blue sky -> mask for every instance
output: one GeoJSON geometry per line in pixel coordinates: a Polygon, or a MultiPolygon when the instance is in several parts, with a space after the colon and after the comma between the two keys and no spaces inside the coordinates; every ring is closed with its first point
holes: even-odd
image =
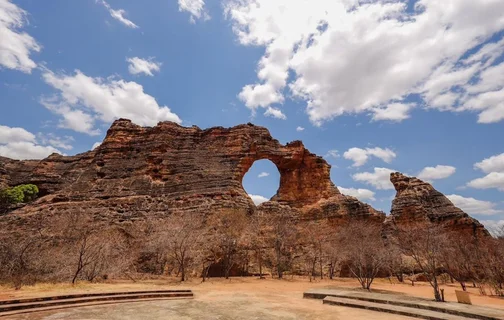
{"type": "MultiPolygon", "coordinates": [[[[504,2],[497,0],[445,0],[394,1],[320,0],[301,1],[273,0],[157,0],[148,1],[88,0],[74,1],[0,0],[0,155],[21,159],[42,158],[54,152],[71,155],[89,150],[102,140],[110,123],[118,117],[126,117],[141,125],[155,125],[158,121],[171,120],[186,126],[231,126],[248,122],[267,127],[275,138],[283,143],[301,139],[310,151],[323,156],[332,166],[332,180],[344,193],[355,196],[388,213],[394,192],[387,175],[396,170],[428,180],[456,204],[491,228],[504,220],[504,16],[504,2]]],[[[244,187],[255,201],[271,197],[278,189],[279,173],[270,161],[257,161],[244,179],[244,187]]]]}

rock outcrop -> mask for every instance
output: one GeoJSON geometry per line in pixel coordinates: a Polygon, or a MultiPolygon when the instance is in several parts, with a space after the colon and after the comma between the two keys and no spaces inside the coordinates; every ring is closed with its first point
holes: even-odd
{"type": "Polygon", "coordinates": [[[203,214],[213,214],[229,210],[243,210],[250,214],[257,209],[242,187],[242,178],[256,160],[269,159],[276,165],[280,174],[280,186],[277,193],[271,200],[284,207],[290,207],[298,213],[300,219],[324,218],[343,219],[350,217],[368,218],[381,223],[386,215],[352,197],[342,195],[330,180],[330,166],[324,159],[309,152],[299,140],[283,145],[273,138],[266,128],[248,124],[228,128],[216,127],[204,130],[197,127],[183,127],[171,122],[162,122],[154,127],[141,127],[128,120],[121,119],[114,122],[101,145],[92,151],[69,157],[54,154],[41,161],[16,161],[0,157],[0,183],[7,185],[32,183],[38,186],[42,197],[35,202],[13,212],[7,216],[22,218],[37,213],[49,214],[81,210],[115,221],[123,221],[152,215],[161,216],[176,212],[199,212],[203,214]]]}
{"type": "Polygon", "coordinates": [[[390,179],[394,186],[397,193],[392,203],[391,214],[387,217],[385,226],[390,229],[403,225],[414,224],[431,224],[442,225],[448,229],[468,234],[483,236],[487,236],[488,232],[477,220],[471,217],[453,204],[448,198],[438,191],[431,185],[415,177],[409,177],[397,172],[391,174],[390,179]]]}
{"type": "Polygon", "coordinates": [[[183,127],[171,122],[162,122],[154,127],[141,127],[121,118],[112,124],[102,144],[94,150],[68,157],[54,154],[43,160],[18,161],[0,157],[0,187],[31,183],[39,186],[41,198],[0,218],[0,224],[9,223],[23,224],[29,222],[29,217],[39,214],[55,215],[78,211],[90,213],[103,223],[118,223],[153,216],[160,217],[175,213],[197,212],[206,215],[240,211],[250,214],[258,210],[268,214],[290,210],[298,222],[326,219],[333,224],[338,225],[349,219],[365,219],[374,223],[384,223],[385,229],[392,229],[404,224],[416,222],[436,223],[465,232],[488,235],[483,226],[451,203],[448,199],[429,184],[413,177],[408,177],[400,173],[393,173],[390,178],[397,192],[390,216],[385,220],[385,214],[352,197],[341,194],[330,180],[330,166],[323,158],[309,152],[299,140],[283,145],[271,137],[269,131],[265,128],[249,124],[228,128],[216,127],[204,130],[197,127],[183,127]],[[268,202],[256,207],[242,187],[242,179],[255,160],[268,159],[276,165],[280,174],[280,184],[277,194],[268,202]]]}

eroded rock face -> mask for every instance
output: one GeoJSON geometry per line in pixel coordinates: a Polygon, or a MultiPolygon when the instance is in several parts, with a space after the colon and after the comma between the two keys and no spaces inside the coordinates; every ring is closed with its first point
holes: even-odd
{"type": "Polygon", "coordinates": [[[59,213],[74,210],[82,210],[96,215],[120,220],[131,219],[148,215],[162,215],[178,212],[196,211],[206,215],[229,210],[244,210],[249,213],[255,211],[255,206],[242,187],[242,178],[256,160],[269,159],[276,165],[280,173],[280,188],[271,201],[293,208],[302,216],[342,218],[354,216],[371,217],[377,221],[384,221],[385,215],[352,197],[342,195],[330,180],[330,166],[324,159],[309,152],[299,140],[283,145],[271,137],[267,129],[250,124],[227,128],[218,127],[202,130],[195,126],[187,128],[171,122],[162,122],[154,127],[140,127],[123,118],[114,122],[101,145],[94,150],[71,157],[53,155],[41,161],[16,161],[0,157],[0,183],[11,185],[34,183],[40,188],[42,197],[34,203],[12,213],[23,217],[27,213],[59,213]]]}
{"type": "Polygon", "coordinates": [[[413,223],[431,223],[440,224],[451,230],[478,235],[488,236],[488,232],[477,220],[471,217],[453,204],[450,200],[428,183],[414,177],[409,177],[398,172],[391,174],[390,178],[397,192],[395,198],[392,203],[392,208],[390,216],[388,216],[385,224],[387,228],[391,229],[395,226],[405,225],[413,223]]]}

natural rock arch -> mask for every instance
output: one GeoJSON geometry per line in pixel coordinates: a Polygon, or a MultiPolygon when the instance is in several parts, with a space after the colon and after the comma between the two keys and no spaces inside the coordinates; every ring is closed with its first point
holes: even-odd
{"type": "Polygon", "coordinates": [[[330,180],[330,166],[323,158],[309,152],[299,140],[283,145],[273,138],[266,128],[250,124],[239,125],[231,128],[215,127],[203,130],[195,126],[183,127],[172,122],[160,122],[156,127],[141,127],[125,119],[119,119],[112,124],[102,144],[94,150],[70,157],[54,155],[40,161],[18,161],[0,158],[0,183],[11,185],[34,182],[46,195],[35,204],[17,211],[19,212],[48,211],[55,212],[71,211],[77,204],[82,210],[103,215],[111,215],[120,219],[130,216],[165,215],[174,212],[187,212],[214,213],[239,210],[254,211],[255,207],[242,187],[243,176],[256,160],[267,159],[276,165],[280,174],[279,190],[272,200],[313,216],[332,216],[371,215],[383,221],[383,214],[353,198],[342,195],[330,180]]]}
{"type": "Polygon", "coordinates": [[[294,207],[299,207],[316,202],[322,198],[328,198],[340,193],[330,180],[330,166],[324,159],[309,152],[304,146],[301,141],[294,141],[283,146],[276,140],[272,139],[268,131],[263,128],[252,126],[261,129],[256,136],[252,137],[250,147],[244,153],[239,161],[236,179],[241,183],[244,176],[255,161],[265,159],[270,160],[277,168],[280,174],[280,181],[277,193],[272,200],[284,203],[294,207]]]}

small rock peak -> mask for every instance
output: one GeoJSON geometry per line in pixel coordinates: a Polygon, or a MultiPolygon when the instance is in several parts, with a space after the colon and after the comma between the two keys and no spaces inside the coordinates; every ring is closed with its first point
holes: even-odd
{"type": "Polygon", "coordinates": [[[53,153],[49,155],[46,159],[55,159],[63,157],[61,154],[57,153],[53,153]]]}
{"type": "Polygon", "coordinates": [[[132,122],[131,120],[123,118],[121,118],[114,121],[108,130],[108,132],[113,131],[121,130],[127,128],[139,128],[141,127],[137,125],[132,122]]]}
{"type": "Polygon", "coordinates": [[[128,119],[124,118],[120,118],[116,120],[112,123],[111,127],[122,125],[128,124],[132,124],[132,121],[128,119]]]}
{"type": "Polygon", "coordinates": [[[390,180],[392,184],[393,184],[396,191],[399,192],[405,189],[409,186],[410,181],[415,178],[407,176],[399,172],[394,172],[390,174],[390,180]]]}
{"type": "MultiPolygon", "coordinates": [[[[175,122],[171,121],[162,121],[158,122],[156,126],[158,127],[161,126],[167,126],[182,127],[184,127],[175,122]]],[[[184,128],[186,128],[185,126],[184,128]]]]}
{"type": "Polygon", "coordinates": [[[286,145],[286,147],[303,147],[304,149],[304,145],[302,141],[298,140],[293,140],[295,141],[288,142],[286,145]]]}

